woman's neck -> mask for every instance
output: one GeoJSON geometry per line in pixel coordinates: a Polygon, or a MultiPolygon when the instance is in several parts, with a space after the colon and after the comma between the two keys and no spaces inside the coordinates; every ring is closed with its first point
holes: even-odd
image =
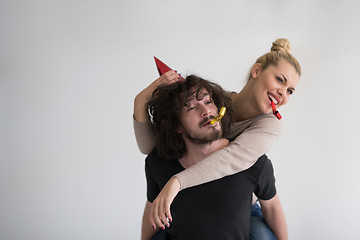
{"type": "Polygon", "coordinates": [[[235,122],[243,121],[252,118],[261,114],[262,113],[257,110],[257,108],[254,103],[255,103],[255,101],[249,93],[249,91],[245,88],[238,93],[232,93],[231,95],[232,105],[235,116],[235,122]]]}

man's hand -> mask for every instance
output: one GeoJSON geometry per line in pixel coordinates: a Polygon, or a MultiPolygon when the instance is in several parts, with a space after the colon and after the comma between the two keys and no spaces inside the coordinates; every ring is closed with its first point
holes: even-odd
{"type": "Polygon", "coordinates": [[[171,222],[172,222],[172,218],[170,210],[170,206],[176,196],[180,190],[180,184],[179,180],[175,177],[172,177],[166,184],[153,202],[150,211],[150,221],[154,230],[156,227],[156,225],[165,230],[165,226],[169,227],[171,222]]]}

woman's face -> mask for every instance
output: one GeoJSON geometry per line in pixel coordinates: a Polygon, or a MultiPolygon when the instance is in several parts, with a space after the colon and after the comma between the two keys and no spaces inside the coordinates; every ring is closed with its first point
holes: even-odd
{"type": "Polygon", "coordinates": [[[263,113],[268,113],[272,111],[270,98],[273,100],[277,108],[287,103],[291,94],[293,94],[297,85],[299,79],[299,75],[293,66],[285,60],[283,58],[276,66],[272,65],[268,66],[265,70],[261,70],[260,65],[254,66],[252,73],[252,81],[254,81],[253,89],[255,101],[258,106],[259,110],[263,113]]]}

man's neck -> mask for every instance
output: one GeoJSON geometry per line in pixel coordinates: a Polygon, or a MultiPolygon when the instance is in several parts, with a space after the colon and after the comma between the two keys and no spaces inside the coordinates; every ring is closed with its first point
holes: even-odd
{"type": "Polygon", "coordinates": [[[188,168],[204,159],[206,156],[228,145],[228,140],[223,138],[221,138],[210,143],[204,144],[195,144],[190,142],[186,142],[186,152],[183,156],[179,161],[184,168],[188,168]]]}

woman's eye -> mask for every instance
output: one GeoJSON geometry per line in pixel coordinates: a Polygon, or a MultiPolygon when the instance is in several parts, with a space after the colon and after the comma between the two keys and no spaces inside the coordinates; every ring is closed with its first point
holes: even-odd
{"type": "Polygon", "coordinates": [[[293,93],[293,91],[289,89],[287,91],[291,96],[293,93]]]}
{"type": "Polygon", "coordinates": [[[280,77],[276,77],[276,78],[281,84],[283,81],[284,80],[280,77]]]}
{"type": "Polygon", "coordinates": [[[188,111],[194,110],[195,108],[195,106],[189,106],[188,109],[188,111]]]}

